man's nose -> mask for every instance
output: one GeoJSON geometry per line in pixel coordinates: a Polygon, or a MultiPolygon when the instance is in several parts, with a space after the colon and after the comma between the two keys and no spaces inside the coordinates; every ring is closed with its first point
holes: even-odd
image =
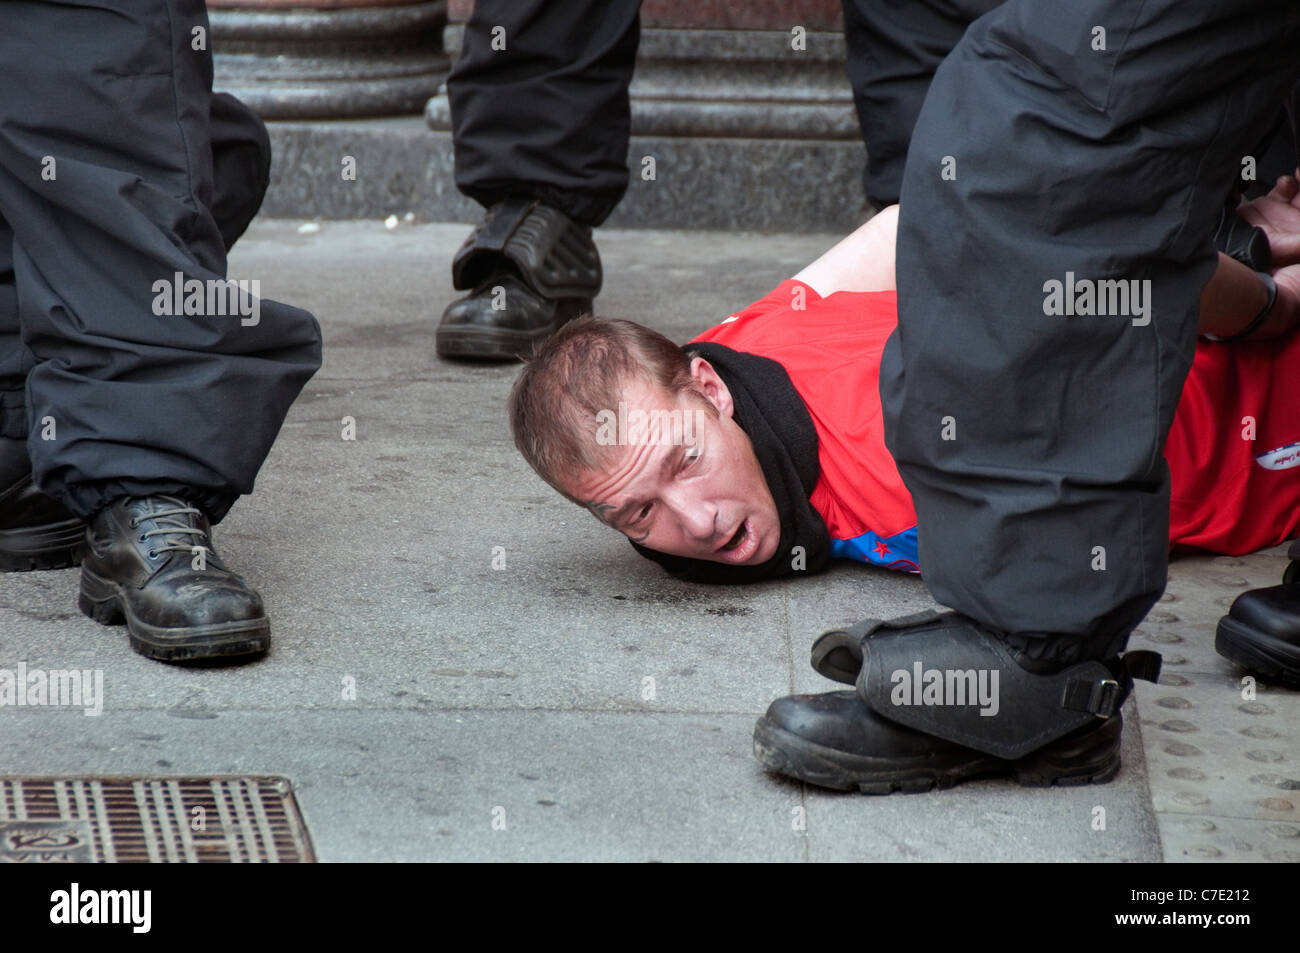
{"type": "Polygon", "coordinates": [[[712,539],[716,533],[716,520],[717,510],[715,506],[696,500],[681,499],[669,502],[679,520],[684,533],[692,539],[704,541],[712,539]]]}

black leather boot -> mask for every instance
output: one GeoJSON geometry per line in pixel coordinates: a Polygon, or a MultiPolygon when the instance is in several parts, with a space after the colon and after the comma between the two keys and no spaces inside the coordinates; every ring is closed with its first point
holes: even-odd
{"type": "Polygon", "coordinates": [[[39,491],[34,484],[25,440],[0,437],[0,571],[52,570],[75,566],[80,560],[84,545],[85,525],[57,501],[39,491]]]}
{"type": "Polygon", "coordinates": [[[947,788],[971,778],[1009,776],[1023,786],[1077,785],[1108,782],[1120,770],[1121,714],[1098,719],[1020,759],[1007,760],[908,728],[880,717],[853,690],[821,694],[788,696],[774,701],[754,729],[754,751],[759,762],[774,772],[834,790],[856,790],[867,794],[914,793],[947,788]]]}
{"type": "Polygon", "coordinates": [[[196,508],[176,496],[158,496],[117,499],[94,516],[87,533],[87,551],[83,561],[79,603],[81,611],[104,625],[126,624],[133,649],[143,655],[163,661],[178,662],[262,654],[269,648],[270,627],[260,595],[226,567],[213,548],[209,520],[196,508]]]}
{"type": "Polygon", "coordinates": [[[786,697],[776,700],[755,726],[755,757],[769,769],[824,787],[881,794],[948,787],[970,777],[1007,774],[1023,785],[1079,784],[1108,782],[1118,772],[1122,720],[1119,712],[1135,677],[1158,678],[1159,656],[1137,651],[1107,662],[1043,663],[1025,658],[996,633],[959,614],[926,612],[891,621],[874,620],[822,637],[814,651],[814,666],[840,680],[856,682],[856,691],[786,697]]]}
{"type": "Polygon", "coordinates": [[[453,263],[454,288],[473,290],[447,307],[435,336],[439,357],[496,360],[528,359],[545,339],[566,322],[590,311],[602,281],[600,259],[589,229],[536,199],[512,198],[491,207],[484,220],[458,252],[453,263]]]}
{"type": "Polygon", "coordinates": [[[1221,619],[1217,628],[1215,646],[1219,654],[1254,673],[1278,680],[1290,686],[1300,687],[1300,582],[1289,582],[1276,586],[1246,591],[1235,599],[1228,614],[1221,619]]]}

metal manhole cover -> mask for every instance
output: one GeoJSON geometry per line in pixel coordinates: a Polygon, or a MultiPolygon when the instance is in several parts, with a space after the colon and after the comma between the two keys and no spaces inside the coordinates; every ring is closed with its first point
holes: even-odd
{"type": "Polygon", "coordinates": [[[311,842],[288,779],[273,777],[141,778],[0,778],[0,863],[120,862],[185,863],[293,863],[316,862],[311,842]]]}

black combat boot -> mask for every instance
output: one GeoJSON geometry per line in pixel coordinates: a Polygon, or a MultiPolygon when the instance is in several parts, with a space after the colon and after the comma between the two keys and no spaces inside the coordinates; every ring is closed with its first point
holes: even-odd
{"type": "Polygon", "coordinates": [[[257,655],[269,649],[270,627],[260,595],[223,564],[213,547],[209,522],[201,511],[180,498],[162,495],[118,499],[98,512],[88,528],[78,607],[87,615],[106,625],[126,623],[133,650],[152,659],[174,662],[257,655]]]}
{"type": "Polygon", "coordinates": [[[35,486],[25,440],[0,437],[0,571],[50,570],[75,566],[80,560],[85,538],[85,525],[57,501],[39,491],[35,486]]]}
{"type": "Polygon", "coordinates": [[[1290,686],[1300,687],[1300,561],[1300,540],[1290,546],[1289,554],[1293,562],[1287,567],[1282,585],[1246,591],[1235,599],[1228,613],[1218,623],[1215,645],[1218,653],[1256,674],[1277,679],[1290,686]]]}
{"type": "Polygon", "coordinates": [[[532,198],[511,198],[492,207],[453,260],[453,287],[471,292],[447,306],[436,334],[436,347],[439,357],[496,360],[528,359],[546,338],[568,321],[590,311],[602,282],[600,258],[588,227],[581,226],[561,212],[532,198]]]}
{"type": "Polygon", "coordinates": [[[821,787],[875,794],[912,793],[948,788],[965,779],[1008,776],[1025,786],[1078,785],[1110,781],[1120,769],[1121,714],[1098,719],[1020,759],[1007,760],[905,727],[877,715],[854,690],[790,696],[776,699],[755,727],[754,744],[757,760],[771,770],[821,787]]]}
{"type": "Polygon", "coordinates": [[[829,633],[814,646],[814,667],[837,680],[855,682],[857,691],[783,697],[775,701],[755,726],[755,757],[769,769],[819,786],[877,794],[945,788],[971,777],[1007,775],[1024,785],[1081,784],[1107,782],[1118,773],[1122,722],[1120,710],[1136,676],[1154,681],[1159,671],[1159,655],[1136,651],[1106,662],[1044,663],[1028,659],[993,631],[958,613],[925,612],[892,621],[869,620],[843,632],[829,633]]]}

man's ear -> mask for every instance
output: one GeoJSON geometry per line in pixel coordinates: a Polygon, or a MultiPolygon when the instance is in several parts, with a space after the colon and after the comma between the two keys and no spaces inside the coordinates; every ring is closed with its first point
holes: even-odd
{"type": "Polygon", "coordinates": [[[725,416],[732,417],[734,408],[732,396],[727,386],[709,362],[701,357],[694,357],[690,364],[690,373],[697,387],[712,404],[725,416]]]}

